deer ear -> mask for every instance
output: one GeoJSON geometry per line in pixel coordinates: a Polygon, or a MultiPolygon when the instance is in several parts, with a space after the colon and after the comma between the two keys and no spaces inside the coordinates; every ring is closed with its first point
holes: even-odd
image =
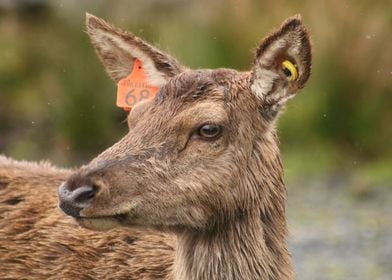
{"type": "Polygon", "coordinates": [[[129,32],[124,31],[112,26],[103,20],[99,18],[87,13],[86,20],[87,32],[95,49],[98,56],[102,62],[108,75],[117,82],[129,75],[132,69],[135,58],[139,59],[142,63],[151,85],[159,87],[165,84],[169,78],[178,74],[185,69],[172,57],[160,51],[129,32]]]}
{"type": "Polygon", "coordinates": [[[292,98],[305,84],[310,75],[311,69],[311,47],[308,34],[302,22],[301,17],[297,15],[286,20],[279,29],[265,38],[257,49],[254,65],[252,71],[251,90],[261,102],[261,111],[264,117],[269,120],[274,119],[288,99],[292,98]]]}

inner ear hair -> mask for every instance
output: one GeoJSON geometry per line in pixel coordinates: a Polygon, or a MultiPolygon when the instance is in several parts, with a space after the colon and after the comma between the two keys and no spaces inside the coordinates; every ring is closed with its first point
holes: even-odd
{"type": "Polygon", "coordinates": [[[299,89],[303,88],[310,75],[311,69],[311,46],[307,30],[303,24],[300,16],[296,15],[287,19],[278,30],[265,37],[257,49],[254,63],[252,71],[251,86],[251,90],[261,102],[261,110],[265,118],[270,119],[274,119],[285,103],[297,93],[299,89]]]}
{"type": "Polygon", "coordinates": [[[265,37],[259,46],[256,51],[256,58],[261,58],[265,64],[271,63],[270,66],[280,67],[283,60],[288,60],[296,64],[299,69],[299,77],[296,83],[299,89],[303,87],[311,74],[311,47],[309,35],[300,15],[296,15],[287,19],[286,19],[278,30],[265,37]]]}
{"type": "Polygon", "coordinates": [[[150,83],[156,86],[161,86],[166,83],[167,79],[176,75],[183,71],[185,68],[177,62],[177,60],[139,38],[130,32],[119,29],[99,18],[87,13],[86,20],[87,33],[89,36],[98,56],[102,62],[108,75],[116,82],[128,76],[132,69],[135,58],[139,59],[143,63],[144,70],[148,77],[150,83]]]}

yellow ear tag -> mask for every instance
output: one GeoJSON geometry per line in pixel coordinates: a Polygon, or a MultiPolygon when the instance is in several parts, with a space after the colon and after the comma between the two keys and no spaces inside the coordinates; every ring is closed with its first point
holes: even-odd
{"type": "Polygon", "coordinates": [[[289,81],[295,81],[298,77],[298,72],[296,67],[293,63],[288,60],[284,60],[282,63],[282,68],[284,73],[287,77],[289,81]]]}
{"type": "Polygon", "coordinates": [[[127,111],[130,111],[134,105],[141,101],[150,99],[154,98],[159,90],[159,88],[149,84],[147,76],[144,71],[142,63],[139,59],[135,59],[132,71],[127,77],[119,81],[117,86],[117,100],[116,105],[121,108],[127,111]]]}

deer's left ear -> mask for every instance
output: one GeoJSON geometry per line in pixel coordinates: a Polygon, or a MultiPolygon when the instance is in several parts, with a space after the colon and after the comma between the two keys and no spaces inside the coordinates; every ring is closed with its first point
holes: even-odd
{"type": "Polygon", "coordinates": [[[116,82],[126,77],[131,73],[136,58],[141,61],[150,84],[154,86],[160,87],[166,83],[168,79],[184,71],[185,67],[179,64],[176,59],[161,51],[130,32],[124,31],[108,23],[101,19],[90,14],[86,14],[86,22],[87,32],[95,49],[98,56],[102,62],[108,75],[116,82]]]}
{"type": "Polygon", "coordinates": [[[308,34],[299,15],[286,20],[279,29],[265,38],[257,49],[254,65],[252,71],[251,90],[261,102],[261,111],[264,117],[268,120],[273,120],[288,99],[292,98],[305,84],[310,75],[311,69],[311,47],[308,34]]]}

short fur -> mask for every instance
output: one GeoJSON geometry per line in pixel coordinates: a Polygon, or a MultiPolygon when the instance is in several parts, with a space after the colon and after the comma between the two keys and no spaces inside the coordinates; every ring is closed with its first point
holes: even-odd
{"type": "Polygon", "coordinates": [[[0,277],[31,278],[91,279],[229,279],[292,279],[293,275],[290,255],[287,249],[286,238],[285,202],[286,194],[282,177],[283,173],[275,127],[275,119],[285,102],[303,87],[310,74],[311,59],[309,38],[299,16],[289,19],[276,31],[264,39],[257,51],[253,68],[249,73],[226,69],[206,70],[190,70],[178,64],[176,60],[149,45],[129,32],[122,31],[91,15],[87,15],[87,30],[94,46],[109,75],[116,81],[128,75],[136,57],[144,63],[151,83],[162,88],[155,99],[137,105],[128,116],[129,132],[124,138],[101,154],[89,164],[75,171],[59,170],[45,164],[18,163],[4,157],[0,158],[0,212],[2,216],[0,223],[0,277]],[[73,221],[56,211],[55,187],[64,181],[60,188],[60,207],[83,227],[95,230],[113,230],[103,233],[88,231],[74,225],[73,221]],[[281,67],[282,60],[290,60],[298,68],[299,76],[296,81],[289,81],[281,67]],[[215,124],[223,129],[214,139],[203,136],[199,130],[206,124],[215,124]],[[86,189],[94,190],[91,196],[82,197],[68,196],[86,189]]]}
{"type": "Polygon", "coordinates": [[[0,155],[0,279],[160,279],[169,279],[174,257],[174,249],[175,243],[172,237],[158,232],[127,229],[120,229],[107,232],[95,232],[81,228],[72,219],[65,216],[58,210],[57,186],[70,175],[71,170],[58,169],[45,162],[41,163],[18,162],[0,155]]]}

